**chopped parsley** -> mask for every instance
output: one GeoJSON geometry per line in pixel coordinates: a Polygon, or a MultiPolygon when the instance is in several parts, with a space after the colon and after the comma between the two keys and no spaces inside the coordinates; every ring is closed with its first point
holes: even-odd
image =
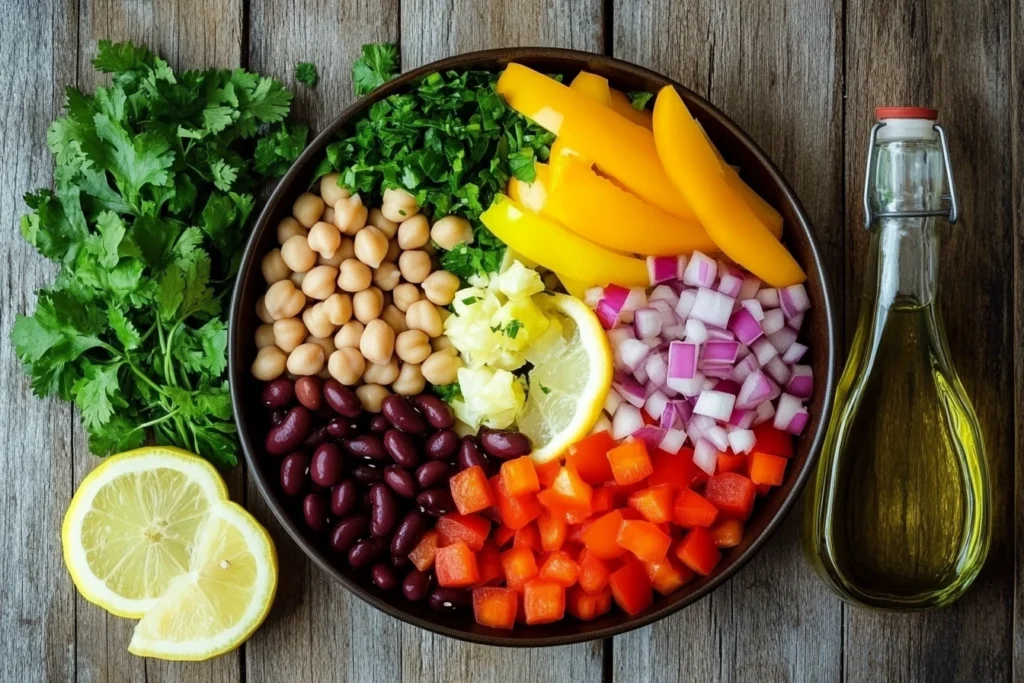
{"type": "Polygon", "coordinates": [[[399,54],[397,46],[392,43],[374,43],[363,45],[361,49],[362,56],[352,64],[352,77],[356,96],[363,96],[392,79],[399,71],[399,54]]]}
{"type": "Polygon", "coordinates": [[[641,91],[627,93],[628,97],[633,108],[639,111],[643,111],[646,107],[647,103],[654,97],[653,93],[641,91]]]}
{"type": "Polygon", "coordinates": [[[319,79],[318,73],[316,65],[310,62],[299,62],[295,68],[295,76],[296,80],[310,88],[316,87],[319,79]]]}
{"type": "Polygon", "coordinates": [[[434,385],[432,389],[436,395],[446,402],[450,403],[455,400],[462,399],[461,388],[458,382],[444,385],[434,385]]]}
{"type": "Polygon", "coordinates": [[[518,333],[524,326],[522,322],[516,319],[512,319],[507,324],[503,325],[499,324],[490,328],[492,332],[501,332],[511,339],[515,339],[517,337],[518,333]]]}
{"type": "Polygon", "coordinates": [[[544,394],[546,395],[550,394],[551,390],[550,388],[542,384],[539,384],[539,387],[544,394]]]}
{"type": "Polygon", "coordinates": [[[469,306],[477,302],[479,298],[475,296],[470,296],[460,300],[463,305],[469,306]]]}

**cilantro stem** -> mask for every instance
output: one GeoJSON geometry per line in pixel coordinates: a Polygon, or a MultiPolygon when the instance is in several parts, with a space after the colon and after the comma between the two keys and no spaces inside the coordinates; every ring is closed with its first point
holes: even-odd
{"type": "Polygon", "coordinates": [[[180,411],[180,407],[178,407],[160,417],[138,425],[131,431],[136,431],[146,429],[164,422],[167,420],[171,419],[180,411]]]}

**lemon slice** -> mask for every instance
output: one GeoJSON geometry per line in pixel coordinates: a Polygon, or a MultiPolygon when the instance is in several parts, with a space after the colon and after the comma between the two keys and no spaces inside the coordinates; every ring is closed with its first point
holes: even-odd
{"type": "Polygon", "coordinates": [[[586,435],[599,417],[612,381],[613,361],[609,342],[595,314],[578,298],[557,294],[550,298],[546,308],[561,324],[564,343],[557,345],[557,352],[535,360],[534,367],[529,374],[529,395],[517,424],[520,431],[530,437],[534,447],[531,457],[540,464],[562,455],[568,447],[586,435]]]}
{"type": "Polygon", "coordinates": [[[211,508],[196,545],[190,570],[173,581],[166,593],[146,614],[136,627],[128,650],[134,654],[173,660],[204,660],[234,649],[248,638],[263,621],[270,609],[277,587],[277,558],[270,536],[249,513],[235,503],[225,502],[211,508]]]}
{"type": "Polygon", "coordinates": [[[189,570],[193,551],[200,531],[211,509],[227,499],[227,489],[215,468],[203,459],[179,449],[167,447],[150,447],[124,453],[107,459],[86,477],[73,497],[62,526],[62,540],[64,559],[76,587],[86,599],[118,616],[139,618],[156,603],[176,578],[189,570]]]}

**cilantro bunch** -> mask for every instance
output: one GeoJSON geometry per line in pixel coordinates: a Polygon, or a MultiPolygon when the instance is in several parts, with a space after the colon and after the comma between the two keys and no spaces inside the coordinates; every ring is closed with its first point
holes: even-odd
{"type": "Polygon", "coordinates": [[[255,204],[253,193],[265,178],[281,174],[305,147],[307,128],[285,123],[293,96],[276,81],[240,69],[176,72],[144,47],[101,40],[94,67],[112,75],[112,84],[88,95],[69,87],[65,116],[52,123],[46,141],[55,158],[54,189],[41,189],[24,197],[31,211],[21,219],[21,235],[43,255],[61,265],[55,284],[39,292],[35,314],[18,316],[10,337],[36,394],[74,400],[89,436],[90,451],[101,456],[141,445],[151,430],[156,442],[194,450],[222,468],[236,464],[236,442],[225,375],[227,338],[225,307],[255,204]]]}

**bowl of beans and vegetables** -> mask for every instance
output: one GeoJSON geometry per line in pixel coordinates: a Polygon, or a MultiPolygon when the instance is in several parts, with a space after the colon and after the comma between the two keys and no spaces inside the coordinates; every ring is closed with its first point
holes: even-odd
{"type": "Polygon", "coordinates": [[[706,595],[754,554],[792,506],[815,461],[832,386],[834,334],[826,282],[809,223],[791,189],[768,159],[736,125],[704,100],[662,76],[610,58],[562,50],[510,49],[457,56],[396,77],[345,110],[310,145],[277,186],[248,242],[232,304],[230,375],[236,422],[249,469],[274,513],[301,549],[348,590],[392,616],[445,635],[488,644],[526,646],[565,644],[614,635],[661,618],[706,595]],[[749,213],[725,218],[693,192],[708,194],[701,165],[710,163],[749,213]],[[741,230],[745,220],[769,248],[750,250],[722,230],[741,230]],[[665,140],[682,150],[704,145],[715,154],[677,159],[665,140]]]}

